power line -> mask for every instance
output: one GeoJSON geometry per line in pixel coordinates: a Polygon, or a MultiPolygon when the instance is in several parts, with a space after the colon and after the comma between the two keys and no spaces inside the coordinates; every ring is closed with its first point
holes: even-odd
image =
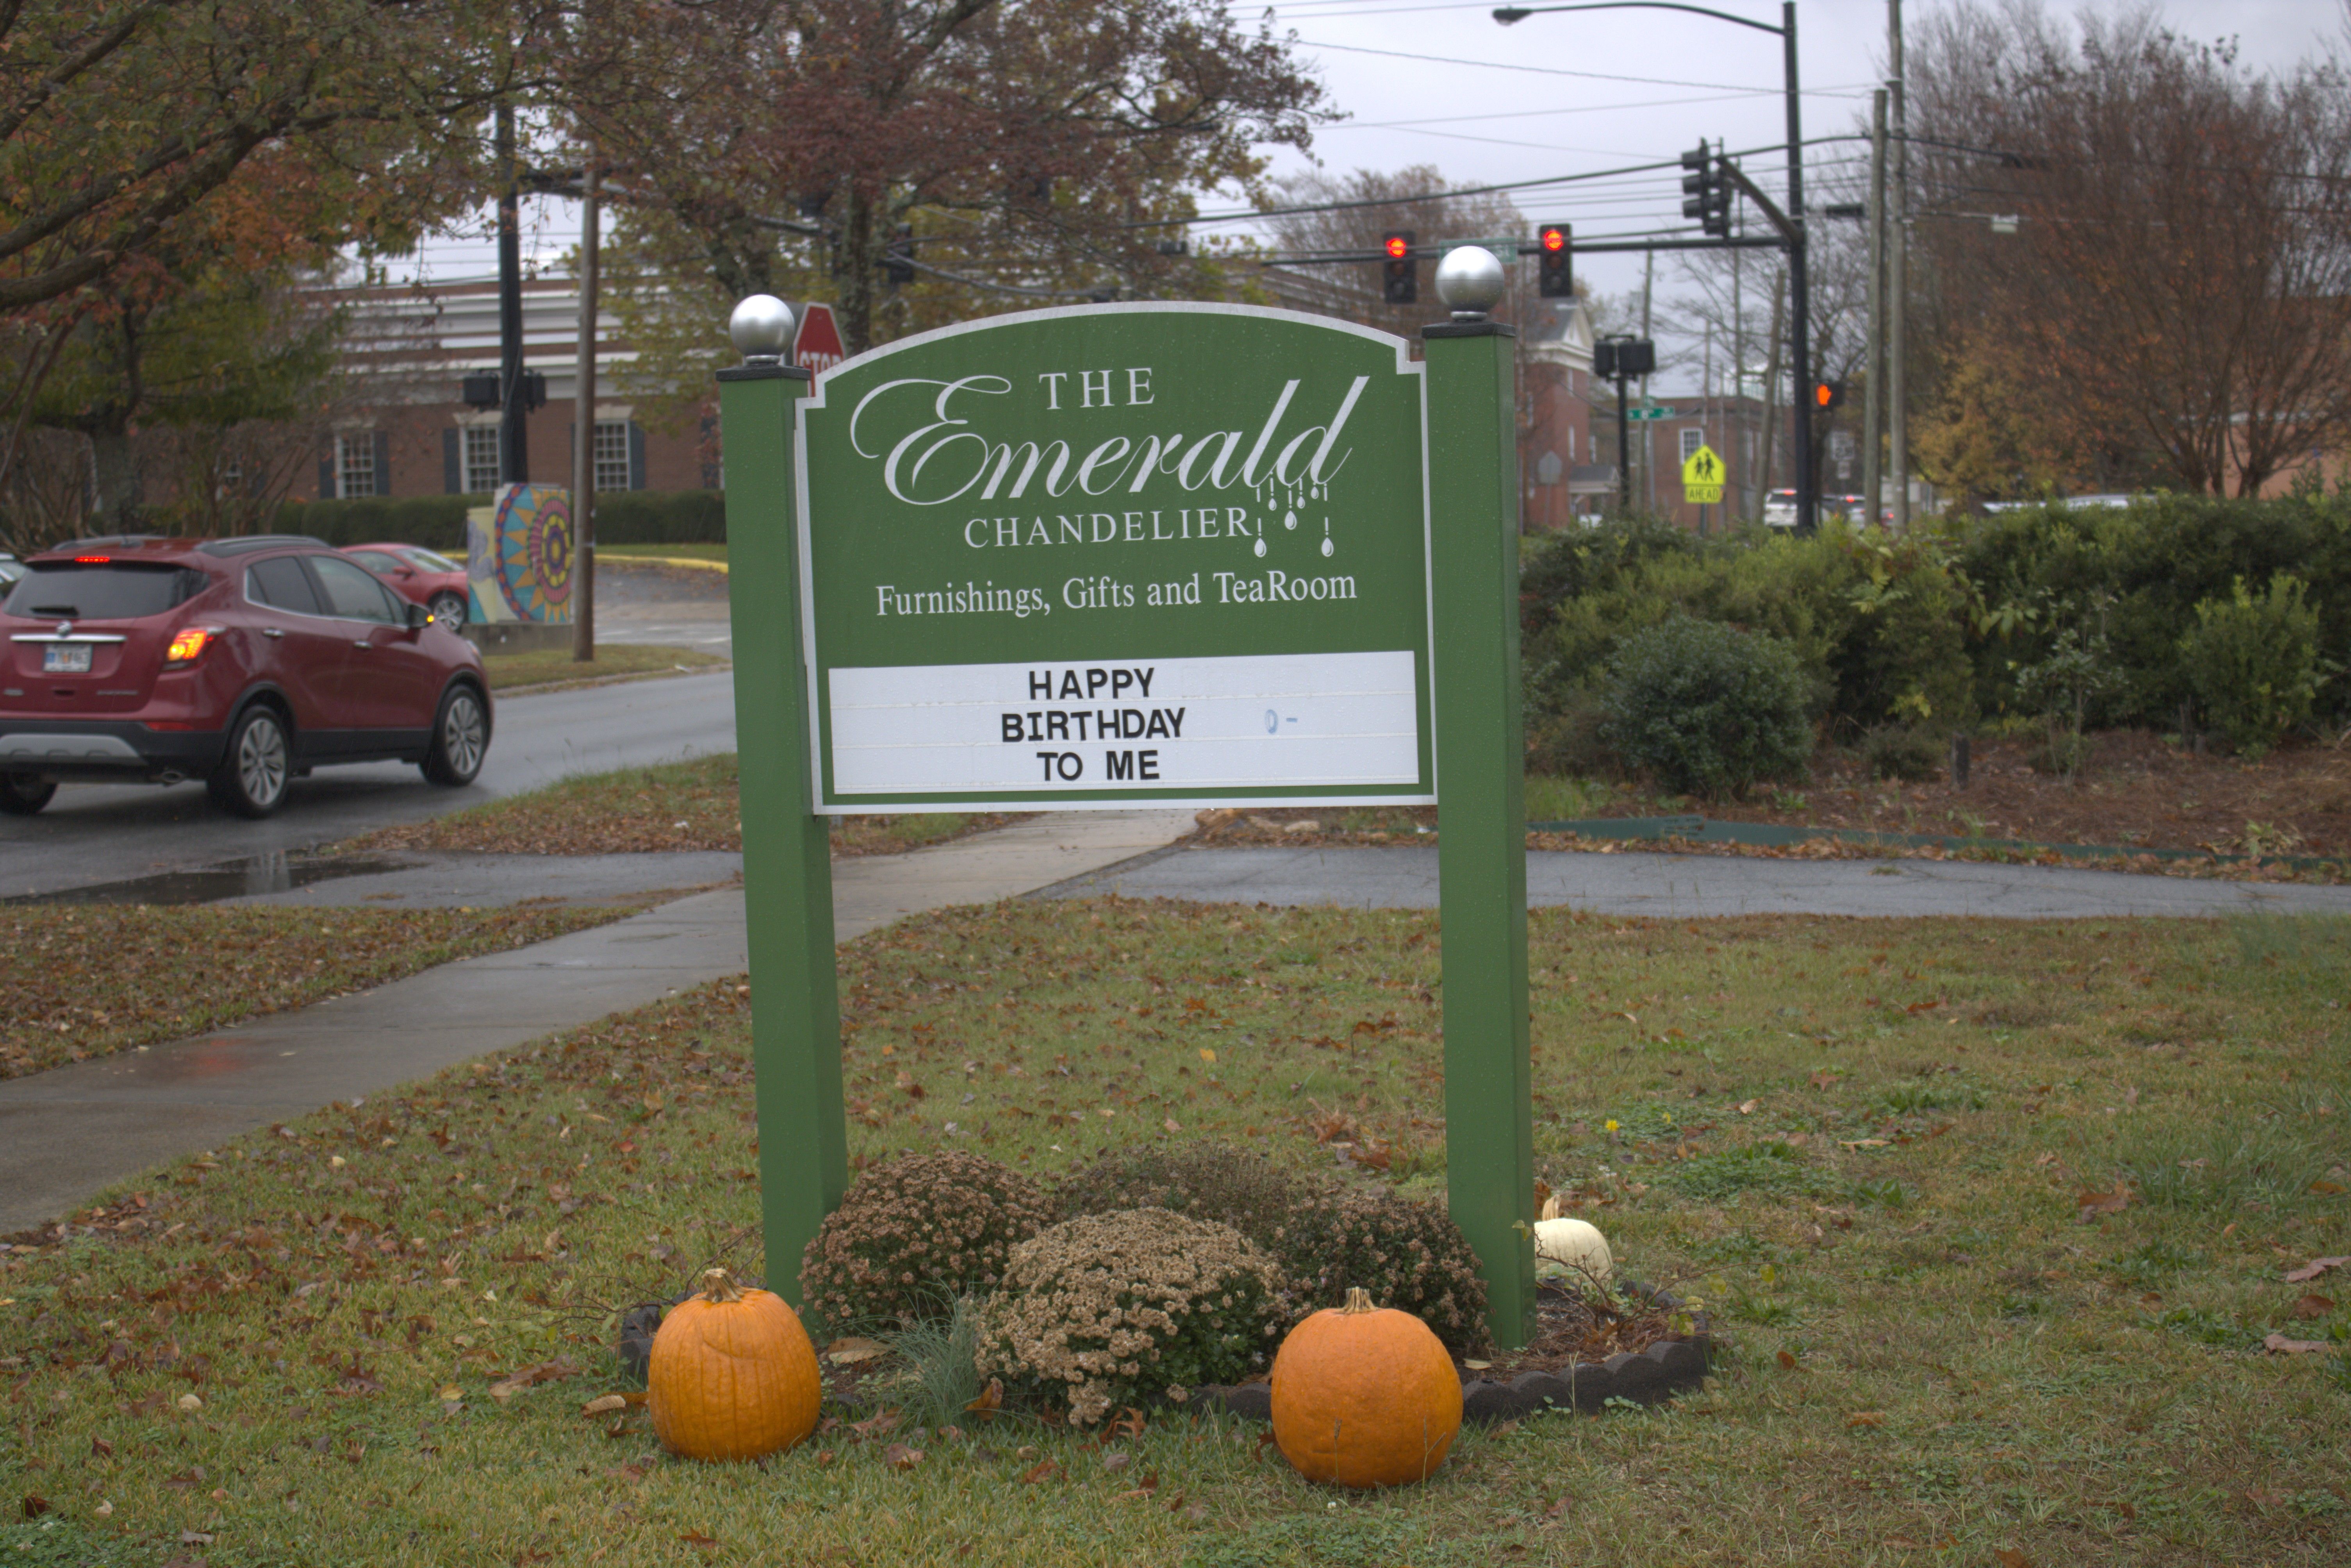
{"type": "MultiPolygon", "coordinates": [[[[1673,78],[1656,78],[1614,73],[1601,73],[1515,63],[1473,60],[1372,47],[1299,39],[1300,47],[1332,49],[1424,62],[1568,77],[1583,79],[1677,87],[1737,93],[1780,90],[1773,89],[1760,89],[1742,84],[1707,83],[1673,78]]],[[[1803,89],[1803,96],[1826,97],[1852,97],[1852,92],[1838,92],[1827,89],[1803,89]]]]}

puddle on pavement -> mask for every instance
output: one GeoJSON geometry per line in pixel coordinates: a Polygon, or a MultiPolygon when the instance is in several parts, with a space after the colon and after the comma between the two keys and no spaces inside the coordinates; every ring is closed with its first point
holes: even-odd
{"type": "Polygon", "coordinates": [[[277,852],[189,871],[162,873],[128,880],[0,899],[0,904],[199,904],[232,898],[286,892],[324,882],[410,869],[416,862],[373,857],[319,856],[277,852]]]}

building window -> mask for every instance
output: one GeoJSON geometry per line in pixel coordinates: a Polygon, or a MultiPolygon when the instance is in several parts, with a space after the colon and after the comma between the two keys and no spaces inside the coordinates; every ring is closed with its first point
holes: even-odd
{"type": "Polygon", "coordinates": [[[622,492],[631,489],[629,421],[598,422],[595,427],[593,439],[594,486],[599,493],[622,492]]]}
{"type": "Polygon", "coordinates": [[[1678,432],[1679,441],[1680,461],[1686,464],[1698,451],[1704,443],[1704,429],[1698,427],[1686,427],[1678,432]]]}
{"type": "Polygon", "coordinates": [[[337,496],[341,498],[369,497],[377,495],[376,444],[373,432],[362,432],[339,435],[337,439],[337,496]]]}
{"type": "Polygon", "coordinates": [[[497,489],[499,477],[498,427],[495,425],[472,425],[462,429],[463,453],[463,478],[465,492],[472,494],[486,494],[497,489]]]}

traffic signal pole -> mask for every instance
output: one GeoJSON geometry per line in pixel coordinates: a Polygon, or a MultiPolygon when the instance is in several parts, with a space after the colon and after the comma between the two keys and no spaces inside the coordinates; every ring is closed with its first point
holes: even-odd
{"type": "MultiPolygon", "coordinates": [[[[1810,353],[1807,226],[1802,187],[1802,159],[1795,0],[1782,0],[1782,28],[1788,152],[1789,218],[1792,227],[1790,247],[1792,341],[1795,385],[1809,387],[1813,374],[1810,353]]],[[[1817,527],[1817,498],[1810,398],[1793,397],[1797,532],[1809,534],[1817,527]]]]}

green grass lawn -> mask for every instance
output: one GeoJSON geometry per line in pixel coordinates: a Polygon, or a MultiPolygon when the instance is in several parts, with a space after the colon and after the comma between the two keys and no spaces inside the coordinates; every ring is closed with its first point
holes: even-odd
{"type": "Polygon", "coordinates": [[[0,913],[0,1080],[174,1039],[390,982],[437,965],[509,949],[626,916],[639,905],[528,902],[502,908],[187,908],[96,905],[22,905],[0,913]]]}
{"type": "MultiPolygon", "coordinates": [[[[287,1563],[1477,1564],[2167,1564],[2342,1562],[2351,1378],[2346,1272],[2292,1284],[2286,1271],[2346,1246],[2345,923],[1632,921],[1543,911],[1531,920],[1538,1173],[1609,1233],[1625,1270],[1703,1299],[1729,1344],[1707,1388],[1655,1410],[1545,1417],[1467,1436],[1431,1483],[1379,1496],[1342,1495],[1301,1483],[1250,1429],[1168,1414],[1107,1441],[1005,1420],[953,1430],[835,1427],[765,1465],[708,1467],[664,1458],[635,1413],[582,1418],[583,1403],[622,1385],[608,1350],[615,1308],[674,1291],[714,1255],[758,1271],[746,1000],[726,983],[236,1141],[140,1180],[66,1239],[0,1259],[1,1563],[287,1563]],[[2271,1334],[2324,1349],[2264,1354],[2271,1334]]],[[[1333,1138],[1386,1154],[1386,1179],[1430,1194],[1445,1183],[1437,923],[1430,915],[1110,904],[1010,904],[913,918],[842,949],[844,1066],[856,1159],[948,1145],[1049,1176],[1120,1144],[1209,1135],[1329,1169],[1333,1138]]]]}
{"type": "Polygon", "coordinates": [[[525,653],[484,654],[484,665],[493,690],[502,692],[541,685],[665,675],[724,665],[727,661],[705,650],[669,646],[599,643],[593,661],[576,662],[568,648],[546,649],[525,653]]]}
{"type": "MultiPolygon", "coordinates": [[[[670,764],[574,776],[540,789],[423,821],[379,831],[339,848],[349,852],[406,849],[550,854],[740,850],[740,811],[736,753],[721,753],[670,764]]],[[[832,819],[833,848],[837,856],[897,852],[1018,821],[1019,813],[934,813],[854,816],[832,819]]]]}

